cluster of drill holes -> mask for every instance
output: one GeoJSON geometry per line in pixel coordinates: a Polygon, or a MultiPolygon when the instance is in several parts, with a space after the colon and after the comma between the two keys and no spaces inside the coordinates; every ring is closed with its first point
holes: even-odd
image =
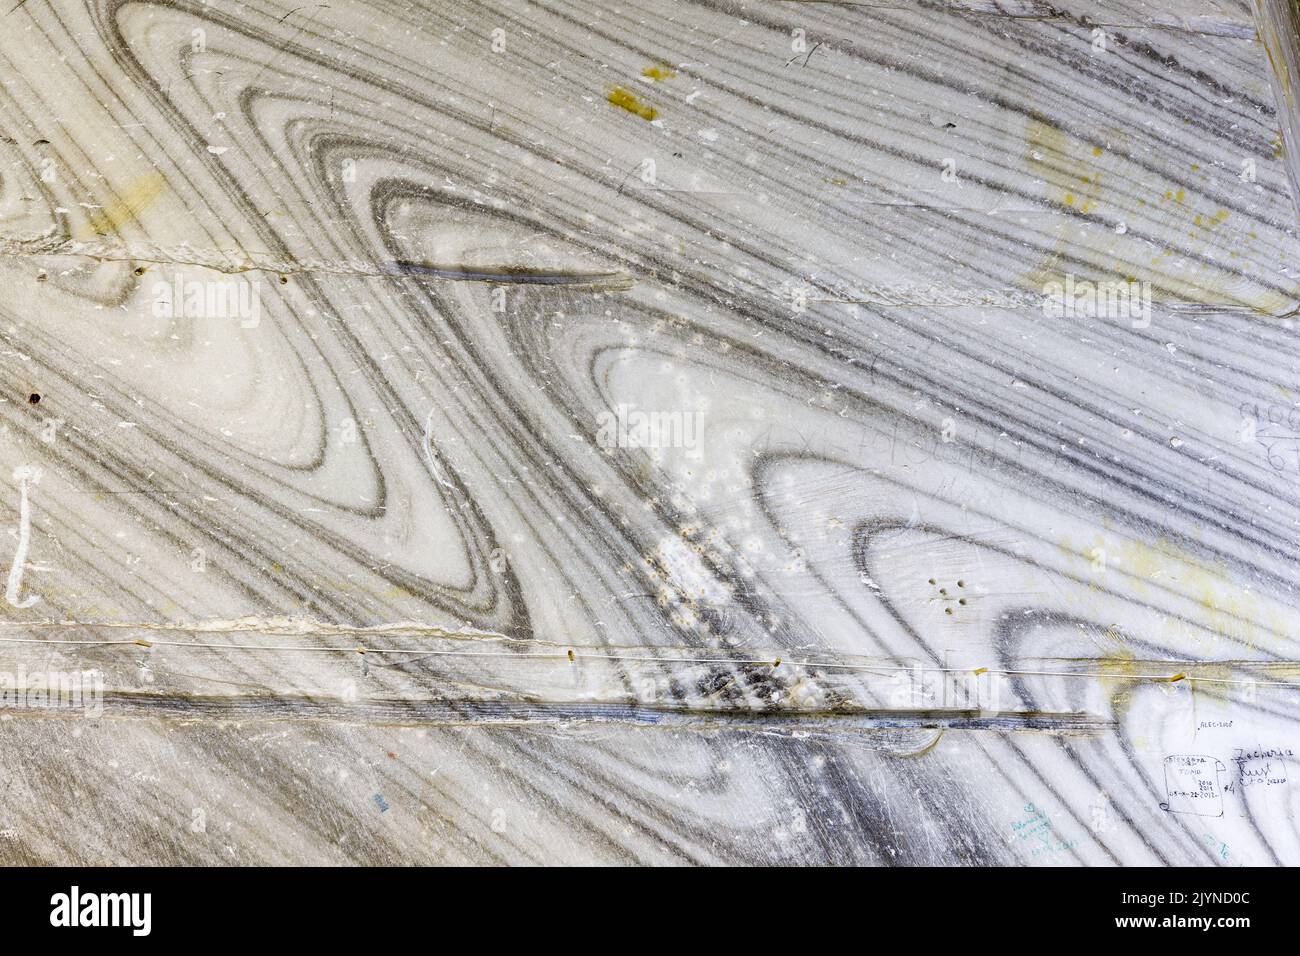
{"type": "MultiPolygon", "coordinates": [[[[940,596],[947,602],[951,602],[954,599],[950,596],[947,587],[939,587],[938,590],[940,596]]],[[[966,597],[960,597],[956,599],[959,606],[966,606],[968,602],[966,597]]],[[[966,583],[964,579],[958,579],[956,586],[961,589],[966,588],[966,583]]],[[[944,610],[946,614],[951,616],[954,612],[950,603],[944,610]]],[[[937,586],[937,580],[931,577],[927,582],[932,586],[937,586]]]]}

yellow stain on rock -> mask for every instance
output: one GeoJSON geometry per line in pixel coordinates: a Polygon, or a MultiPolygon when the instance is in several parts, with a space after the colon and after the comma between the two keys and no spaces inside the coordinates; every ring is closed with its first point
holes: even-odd
{"type": "Polygon", "coordinates": [[[1222,223],[1228,218],[1229,214],[1227,210],[1219,209],[1215,213],[1206,223],[1202,214],[1197,214],[1194,220],[1195,224],[1204,228],[1209,229],[1222,223]]]}
{"type": "Polygon", "coordinates": [[[92,212],[86,225],[79,229],[76,238],[80,241],[86,241],[97,236],[107,236],[138,220],[139,215],[157,200],[165,186],[165,179],[160,173],[151,173],[131,183],[117,199],[100,209],[92,212]]]}
{"type": "Polygon", "coordinates": [[[643,103],[630,91],[621,87],[616,87],[607,94],[607,101],[612,105],[639,116],[647,121],[653,121],[658,114],[655,108],[643,103]]]}
{"type": "Polygon", "coordinates": [[[1127,227],[1120,235],[1187,235],[1194,240],[1193,248],[1207,257],[1191,271],[1184,269],[1179,258],[1163,252],[1151,258],[1129,238],[1118,238],[1110,229],[1080,230],[1077,223],[1064,220],[1053,224],[1046,252],[1025,264],[1011,280],[1013,286],[1040,293],[1047,282],[1061,280],[1061,258],[1090,258],[1097,264],[1093,280],[1140,271],[1143,279],[1159,285],[1169,298],[1215,306],[1244,306],[1263,314],[1282,314],[1295,308],[1295,297],[1287,292],[1259,288],[1255,282],[1229,269],[1237,254],[1221,229],[1214,229],[1218,216],[1202,209],[1200,224],[1187,233],[1195,211],[1186,207],[1200,199],[1172,183],[1142,198],[1132,193],[1131,176],[1125,175],[1125,132],[1117,129],[1107,148],[1071,136],[1059,127],[1032,119],[1024,129],[1024,162],[1029,173],[1044,183],[1042,201],[1068,215],[1100,215],[1108,223],[1124,223],[1127,227]],[[1119,166],[1118,189],[1110,186],[1112,180],[1099,155],[1119,166]]]}
{"type": "MultiPolygon", "coordinates": [[[[1101,653],[1096,663],[1099,683],[1113,709],[1112,718],[1120,720],[1128,713],[1133,700],[1128,691],[1140,676],[1151,673],[1151,665],[1140,662],[1132,651],[1124,644],[1126,637],[1115,624],[1106,631],[1106,637],[1110,644],[1101,653]]],[[[1140,748],[1140,744],[1134,742],[1134,746],[1140,748]]]]}
{"type": "Polygon", "coordinates": [[[1273,602],[1242,587],[1235,579],[1225,561],[1206,562],[1163,537],[1149,543],[1133,540],[1097,539],[1082,558],[1100,551],[1105,554],[1105,583],[1125,597],[1149,600],[1158,595],[1165,601],[1171,597],[1181,602],[1177,612],[1203,633],[1187,632],[1185,624],[1172,615],[1163,624],[1172,638],[1175,631],[1184,648],[1195,646],[1204,653],[1218,652],[1214,642],[1225,638],[1251,647],[1267,646],[1269,633],[1286,634],[1289,627],[1273,602]]]}
{"type": "Polygon", "coordinates": [[[658,82],[675,78],[676,74],[668,65],[660,63],[659,65],[646,67],[642,72],[642,76],[658,82]]]}

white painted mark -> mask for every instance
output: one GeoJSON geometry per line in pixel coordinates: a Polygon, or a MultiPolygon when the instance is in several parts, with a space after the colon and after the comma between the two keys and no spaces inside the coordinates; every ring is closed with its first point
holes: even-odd
{"type": "Polygon", "coordinates": [[[29,487],[39,482],[43,472],[38,468],[28,464],[15,469],[12,478],[20,483],[20,516],[17,548],[9,572],[5,596],[10,605],[19,608],[27,608],[39,602],[39,596],[32,595],[23,600],[19,599],[23,576],[30,544],[30,514],[29,487]]]}

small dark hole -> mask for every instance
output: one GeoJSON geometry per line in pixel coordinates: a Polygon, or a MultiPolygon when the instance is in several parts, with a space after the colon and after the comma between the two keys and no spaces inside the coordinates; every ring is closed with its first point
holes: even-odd
{"type": "Polygon", "coordinates": [[[29,403],[34,405],[39,403],[42,397],[37,393],[31,393],[28,399],[29,403]]]}

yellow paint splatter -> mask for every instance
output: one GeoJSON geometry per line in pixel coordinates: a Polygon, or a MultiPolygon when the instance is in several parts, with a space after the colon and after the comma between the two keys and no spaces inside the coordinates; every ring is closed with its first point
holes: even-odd
{"type": "Polygon", "coordinates": [[[136,180],[121,193],[120,197],[101,209],[92,211],[87,224],[78,230],[77,240],[86,241],[96,236],[105,236],[118,231],[132,222],[162,194],[165,184],[165,178],[160,173],[153,173],[136,180]]]}
{"type": "Polygon", "coordinates": [[[1101,156],[1103,151],[1101,147],[1097,146],[1092,149],[1092,154],[1095,158],[1101,156]]]}
{"type": "Polygon", "coordinates": [[[665,64],[658,64],[660,65],[646,67],[642,72],[642,76],[658,82],[675,78],[677,74],[670,67],[665,64]]]}
{"type": "Polygon", "coordinates": [[[647,121],[653,121],[658,114],[656,109],[642,102],[630,91],[622,87],[616,87],[607,94],[607,101],[612,105],[620,108],[639,116],[647,121]]]}

